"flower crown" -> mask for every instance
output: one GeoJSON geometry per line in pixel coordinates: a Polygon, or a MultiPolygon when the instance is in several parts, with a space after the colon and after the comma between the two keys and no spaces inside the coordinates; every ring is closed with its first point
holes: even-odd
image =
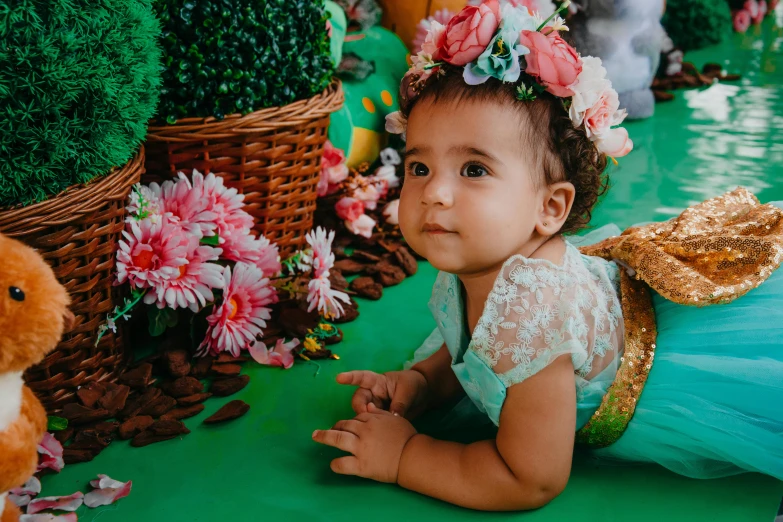
{"type": "MultiPolygon", "coordinates": [[[[517,83],[524,72],[527,76],[528,84],[520,80],[516,97],[523,101],[531,101],[545,91],[561,99],[575,127],[582,127],[600,152],[611,157],[623,157],[632,150],[633,144],[626,129],[618,127],[626,117],[626,110],[619,110],[619,99],[599,58],[580,56],[558,33],[569,30],[559,15],[571,2],[567,0],[552,15],[545,19],[525,6],[525,0],[503,0],[502,10],[499,0],[485,0],[479,5],[466,7],[452,18],[445,26],[433,20],[420,52],[411,58],[412,66],[401,82],[400,91],[401,105],[407,106],[423,91],[428,83],[445,74],[445,64],[463,67],[463,79],[469,85],[479,85],[492,78],[511,83],[517,83]]],[[[404,134],[408,123],[400,111],[387,115],[386,129],[391,133],[404,134]]]]}

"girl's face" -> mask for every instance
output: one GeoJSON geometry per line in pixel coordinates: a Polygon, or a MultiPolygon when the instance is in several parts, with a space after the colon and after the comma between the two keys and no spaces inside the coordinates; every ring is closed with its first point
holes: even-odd
{"type": "Polygon", "coordinates": [[[544,196],[546,188],[541,172],[531,172],[532,158],[522,138],[520,118],[506,107],[490,102],[466,101],[459,104],[422,100],[410,114],[407,131],[406,173],[400,201],[399,220],[403,235],[412,248],[438,269],[458,275],[471,275],[497,268],[513,254],[525,252],[525,246],[533,239],[536,228],[544,218],[544,196]]]}

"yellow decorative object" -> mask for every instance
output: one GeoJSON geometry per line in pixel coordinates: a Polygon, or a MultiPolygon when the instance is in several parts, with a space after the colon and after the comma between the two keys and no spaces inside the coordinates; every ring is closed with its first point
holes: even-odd
{"type": "Polygon", "coordinates": [[[466,6],[467,0],[379,0],[384,13],[382,21],[383,26],[397,34],[406,45],[410,48],[416,33],[416,26],[423,19],[444,8],[457,12],[466,6]]]}
{"type": "Polygon", "coordinates": [[[362,104],[367,112],[373,114],[377,111],[376,110],[375,106],[372,100],[371,100],[367,97],[363,97],[362,100],[362,104]]]}
{"type": "Polygon", "coordinates": [[[388,90],[383,90],[381,93],[381,98],[384,104],[387,106],[391,107],[393,103],[393,98],[391,94],[388,90]]]}
{"type": "Polygon", "coordinates": [[[319,351],[321,348],[317,341],[311,337],[306,337],[304,343],[304,348],[308,351],[312,353],[319,351]]]}
{"type": "Polygon", "coordinates": [[[372,163],[378,158],[382,149],[385,145],[386,137],[380,133],[369,129],[354,126],[352,144],[346,163],[349,168],[355,168],[365,162],[372,163]]]}

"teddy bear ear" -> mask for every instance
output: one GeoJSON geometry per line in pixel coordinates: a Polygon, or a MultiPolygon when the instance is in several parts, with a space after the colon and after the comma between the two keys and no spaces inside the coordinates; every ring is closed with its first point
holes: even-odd
{"type": "Polygon", "coordinates": [[[76,320],[75,316],[70,310],[66,308],[64,315],[64,321],[63,334],[70,332],[74,328],[76,320]]]}

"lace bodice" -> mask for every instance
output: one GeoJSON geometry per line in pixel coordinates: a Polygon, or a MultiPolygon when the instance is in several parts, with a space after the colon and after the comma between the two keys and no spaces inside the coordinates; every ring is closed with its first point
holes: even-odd
{"type": "Polygon", "coordinates": [[[616,264],[597,258],[582,255],[574,246],[568,244],[562,263],[558,265],[549,261],[515,256],[507,260],[499,274],[471,337],[467,336],[461,292],[461,284],[455,275],[441,273],[437,279],[430,304],[440,332],[452,355],[454,371],[473,401],[497,423],[506,388],[519,383],[540,371],[561,355],[570,354],[574,367],[578,393],[600,397],[614,377],[622,350],[624,330],[619,294],[619,270],[616,264]]]}

